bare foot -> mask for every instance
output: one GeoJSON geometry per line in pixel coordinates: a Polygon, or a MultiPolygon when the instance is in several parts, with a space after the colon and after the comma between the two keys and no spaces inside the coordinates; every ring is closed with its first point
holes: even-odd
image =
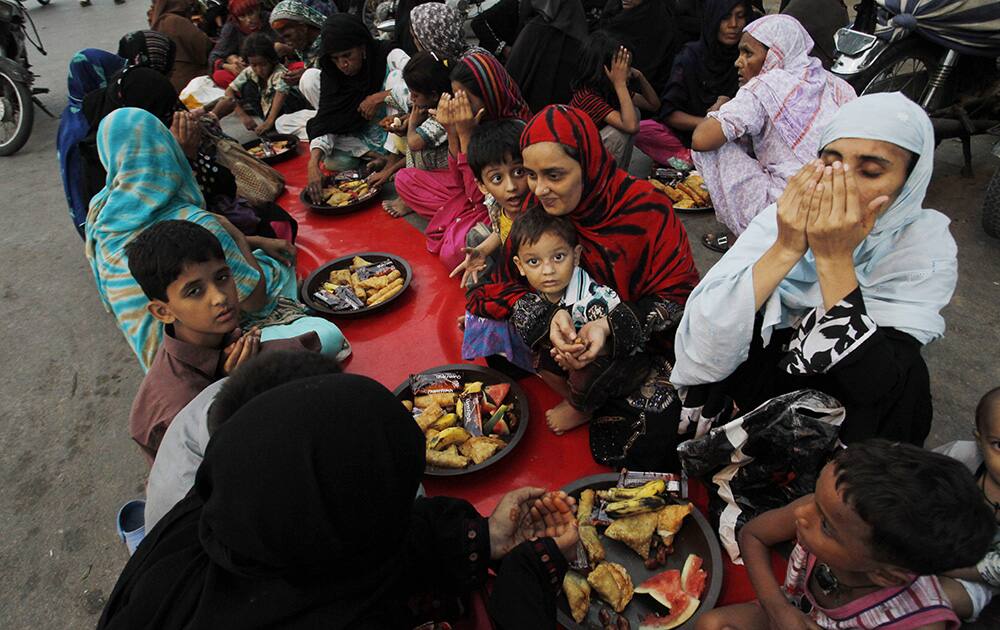
{"type": "Polygon", "coordinates": [[[383,201],[383,208],[389,215],[395,218],[399,218],[404,216],[413,212],[410,208],[407,207],[401,198],[397,198],[391,200],[383,201]]]}
{"type": "Polygon", "coordinates": [[[571,405],[567,400],[563,400],[560,404],[546,412],[546,420],[549,427],[555,434],[560,435],[582,425],[587,423],[590,419],[590,414],[578,410],[571,405]]]}

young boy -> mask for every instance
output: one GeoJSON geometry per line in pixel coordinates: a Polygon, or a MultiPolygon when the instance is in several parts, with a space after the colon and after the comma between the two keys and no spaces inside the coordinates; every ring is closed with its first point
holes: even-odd
{"type": "Polygon", "coordinates": [[[148,308],[151,314],[164,325],[163,340],[140,386],[132,407],[129,422],[130,433],[152,464],[164,433],[176,414],[207,386],[231,372],[265,348],[320,351],[319,337],[313,332],[292,339],[260,343],[260,331],[254,328],[244,334],[239,330],[240,310],[236,287],[219,241],[209,230],[194,223],[183,221],[163,221],[148,228],[126,246],[129,270],[150,301],[148,308]]]}
{"type": "MultiPolygon", "coordinates": [[[[527,211],[515,221],[509,235],[514,263],[521,274],[542,298],[552,312],[559,308],[567,309],[577,331],[587,323],[604,317],[621,302],[614,289],[597,284],[579,265],[581,250],[574,226],[564,217],[550,215],[537,205],[527,211]]],[[[547,412],[547,422],[551,430],[559,434],[588,422],[592,413],[611,397],[627,394],[639,385],[650,369],[648,356],[642,353],[623,359],[600,357],[580,370],[563,370],[551,356],[547,326],[532,326],[531,330],[519,329],[526,343],[538,350],[536,365],[543,380],[565,397],[563,402],[547,412]]],[[[551,317],[543,317],[547,323],[551,317]]]]}
{"type": "MultiPolygon", "coordinates": [[[[956,459],[967,467],[973,474],[979,486],[983,500],[996,519],[1000,519],[1000,387],[993,389],[983,396],[976,409],[974,441],[956,441],[939,447],[935,451],[956,459]]],[[[956,613],[963,621],[974,622],[1000,589],[1000,530],[998,530],[988,553],[974,565],[947,572],[942,582],[956,613]]]]}
{"type": "MultiPolygon", "coordinates": [[[[489,213],[490,225],[478,224],[471,229],[466,238],[465,260],[451,272],[450,278],[462,273],[461,285],[468,288],[475,285],[488,275],[488,270],[497,263],[503,245],[509,234],[513,220],[522,213],[522,205],[529,192],[526,176],[521,158],[519,139],[525,125],[521,120],[507,119],[480,123],[471,135],[466,156],[467,166],[485,198],[484,202],[489,213]]],[[[463,358],[470,361],[483,356],[491,366],[519,375],[534,372],[534,360],[531,352],[508,322],[479,317],[466,313],[459,321],[459,327],[463,329],[463,358]],[[513,370],[492,358],[500,356],[519,369],[513,370]]]]}
{"type": "Polygon", "coordinates": [[[211,113],[220,120],[235,110],[245,128],[260,136],[264,135],[273,130],[276,120],[283,112],[290,88],[284,80],[287,69],[282,65],[274,48],[274,41],[265,33],[253,33],[243,43],[242,54],[249,65],[241,71],[226,89],[225,96],[216,104],[211,113]],[[259,103],[248,103],[245,97],[252,94],[259,97],[259,103]],[[254,114],[264,119],[259,125],[251,114],[254,114]],[[244,105],[248,106],[251,111],[244,110],[244,105]]]}
{"type": "Polygon", "coordinates": [[[698,618],[697,630],[789,628],[873,628],[902,630],[958,628],[959,622],[935,574],[972,564],[983,557],[994,535],[995,525],[968,470],[955,460],[911,445],[871,439],[843,450],[820,472],[815,493],[753,519],[739,533],[740,550],[759,600],[755,602],[716,609],[698,618]],[[790,540],[798,541],[790,557],[783,587],[771,572],[771,547],[790,540]]]}

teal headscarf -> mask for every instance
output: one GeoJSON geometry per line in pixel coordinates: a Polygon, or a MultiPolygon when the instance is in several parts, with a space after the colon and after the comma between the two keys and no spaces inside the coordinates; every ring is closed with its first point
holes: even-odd
{"type": "MultiPolygon", "coordinates": [[[[934,133],[929,119],[920,107],[899,93],[865,95],[843,106],[822,134],[817,151],[840,138],[870,139],[892,143],[916,154],[918,159],[895,201],[878,218],[872,231],[853,253],[854,266],[868,315],[880,326],[895,328],[926,344],[944,335],[945,322],[940,312],[951,300],[957,281],[957,247],[948,227],[951,220],[939,212],[922,206],[933,173],[934,133]]],[[[747,358],[750,339],[740,327],[753,320],[752,266],[777,239],[776,204],[762,211],[720,261],[708,273],[690,296],[676,339],[678,360],[673,376],[678,386],[721,381],[747,358]],[[710,322],[711,314],[734,325],[725,328],[722,321],[710,331],[696,330],[691,321],[710,322]],[[715,341],[706,345],[698,342],[698,336],[715,336],[715,341]],[[726,353],[713,353],[707,345],[729,348],[726,353]]],[[[823,302],[813,253],[810,249],[782,282],[764,305],[762,334],[766,344],[773,329],[788,327],[823,302]]]]}
{"type": "Polygon", "coordinates": [[[86,251],[102,301],[114,314],[120,328],[145,369],[149,366],[162,338],[162,326],[146,309],[148,300],[129,272],[124,247],[145,228],[163,220],[188,220],[211,230],[221,242],[242,300],[249,296],[261,279],[261,274],[248,262],[231,236],[213,215],[204,209],[205,203],[185,156],[170,132],[156,117],[142,109],[121,108],[108,115],[99,126],[97,140],[99,156],[107,172],[106,187],[91,200],[86,225],[86,251]]]}

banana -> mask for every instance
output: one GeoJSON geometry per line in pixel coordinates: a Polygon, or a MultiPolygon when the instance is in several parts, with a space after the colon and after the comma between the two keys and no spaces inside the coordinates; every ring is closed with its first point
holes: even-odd
{"type": "Polygon", "coordinates": [[[666,491],[666,483],[661,479],[652,480],[641,486],[630,488],[611,488],[597,493],[599,498],[609,501],[621,501],[653,496],[661,494],[666,491]]]}
{"type": "Polygon", "coordinates": [[[458,422],[458,416],[454,413],[449,413],[442,416],[433,423],[430,428],[440,431],[457,426],[458,422]]]}
{"type": "Polygon", "coordinates": [[[666,500],[658,496],[652,496],[609,503],[605,509],[607,515],[613,518],[619,518],[656,511],[661,509],[667,505],[666,500]]]}
{"type": "Polygon", "coordinates": [[[468,431],[461,427],[450,427],[442,431],[433,437],[427,444],[427,448],[431,450],[442,450],[453,444],[460,444],[472,438],[468,431]]]}

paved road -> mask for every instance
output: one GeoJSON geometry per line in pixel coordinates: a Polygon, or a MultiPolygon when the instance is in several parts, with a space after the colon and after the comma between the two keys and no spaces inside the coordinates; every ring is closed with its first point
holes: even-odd
{"type": "MultiPolygon", "coordinates": [[[[0,349],[0,364],[6,370],[0,386],[0,558],[4,579],[0,581],[0,624],[5,628],[92,628],[127,556],[113,532],[115,510],[126,500],[142,494],[146,466],[125,431],[129,404],[141,377],[138,365],[98,300],[80,242],[68,220],[53,147],[58,123],[40,114],[30,142],[16,157],[0,159],[0,349]]],[[[957,295],[947,312],[948,336],[925,351],[932,373],[937,415],[932,443],[968,436],[972,409],[981,392],[1000,381],[996,352],[1000,345],[1000,242],[988,240],[978,228],[978,209],[990,164],[985,140],[976,144],[979,172],[973,181],[959,178],[960,153],[952,143],[941,148],[930,203],[950,214],[960,246],[961,278],[957,295]]],[[[104,0],[85,10],[69,0],[55,0],[49,7],[32,6],[31,13],[50,52],[49,57],[33,56],[41,83],[54,91],[42,100],[57,113],[64,105],[66,65],[73,51],[90,46],[114,50],[120,34],[143,26],[147,4],[133,1],[121,7],[104,0]]],[[[709,218],[684,219],[695,238],[712,226],[709,218]]],[[[702,270],[714,261],[713,255],[699,245],[694,247],[702,270]]]]}

